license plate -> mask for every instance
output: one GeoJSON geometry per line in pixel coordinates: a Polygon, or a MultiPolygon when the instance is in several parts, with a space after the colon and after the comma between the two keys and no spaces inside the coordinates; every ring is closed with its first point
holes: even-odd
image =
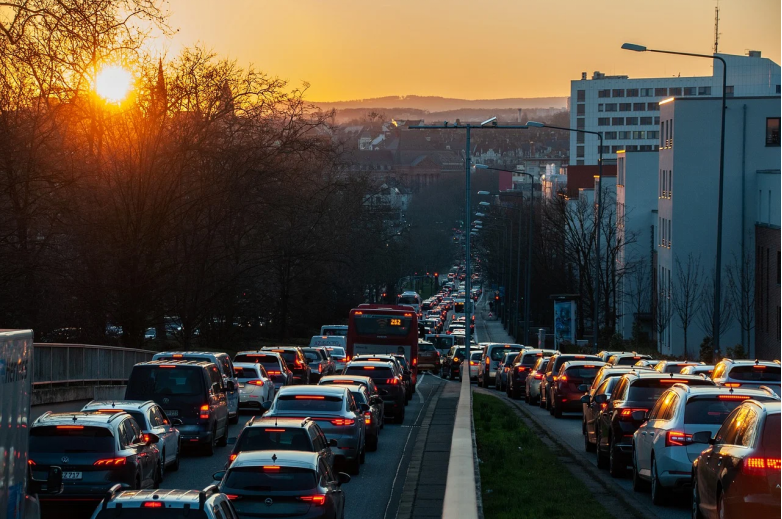
{"type": "Polygon", "coordinates": [[[177,417],[178,415],[178,410],[165,410],[166,415],[174,417],[177,417]]]}
{"type": "Polygon", "coordinates": [[[63,472],[62,475],[62,479],[65,480],[81,480],[82,478],[82,472],[63,472]]]}
{"type": "Polygon", "coordinates": [[[240,382],[239,387],[241,389],[245,387],[245,384],[241,384],[240,382]]]}

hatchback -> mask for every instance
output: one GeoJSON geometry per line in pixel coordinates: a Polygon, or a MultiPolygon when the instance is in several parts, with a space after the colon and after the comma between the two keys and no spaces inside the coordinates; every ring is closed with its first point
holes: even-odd
{"type": "Polygon", "coordinates": [[[531,369],[525,381],[525,401],[531,405],[536,405],[540,399],[540,388],[541,382],[545,375],[545,372],[551,357],[539,357],[531,369]]]}
{"type": "Polygon", "coordinates": [[[256,362],[239,362],[234,364],[234,368],[239,385],[240,395],[240,408],[262,409],[264,402],[273,400],[275,393],[275,385],[271,378],[266,371],[263,364],[256,362]]]}
{"type": "Polygon", "coordinates": [[[565,411],[576,412],[582,412],[582,403],[581,398],[587,389],[591,385],[603,363],[591,361],[570,361],[563,363],[552,384],[552,397],[551,414],[559,419],[565,411]]]}
{"type": "Polygon", "coordinates": [[[378,447],[379,437],[383,422],[384,405],[381,398],[376,396],[371,397],[365,385],[347,385],[346,387],[351,393],[355,400],[357,405],[363,410],[363,416],[366,432],[366,448],[370,451],[376,451],[378,447]],[[365,406],[368,406],[368,410],[365,406]]]}
{"type": "Polygon", "coordinates": [[[344,347],[338,346],[334,346],[332,347],[326,347],[329,353],[334,362],[334,373],[337,374],[342,373],[347,362],[347,356],[344,347]]]}
{"type": "Polygon", "coordinates": [[[540,407],[551,410],[551,405],[553,394],[554,377],[557,376],[561,367],[565,362],[574,361],[588,361],[593,363],[597,363],[601,362],[598,356],[593,355],[569,354],[558,353],[551,356],[543,377],[540,382],[540,407]]]}
{"type": "MultiPolygon", "coordinates": [[[[418,349],[418,370],[429,370],[433,372],[439,371],[440,367],[440,353],[435,347],[433,343],[421,340],[419,340],[418,349]]],[[[427,337],[431,337],[430,333],[427,337]]]]}
{"type": "Polygon", "coordinates": [[[483,345],[483,354],[481,362],[479,366],[478,383],[481,387],[488,388],[490,384],[495,383],[495,378],[501,361],[505,353],[517,353],[526,348],[519,344],[487,343],[483,345]]]}
{"type": "Polygon", "coordinates": [[[658,372],[668,374],[679,374],[684,367],[703,365],[705,364],[701,362],[687,361],[675,361],[663,360],[655,365],[654,369],[658,372]]]}
{"type": "Polygon", "coordinates": [[[623,366],[631,366],[638,362],[642,360],[646,360],[651,359],[651,355],[640,354],[633,352],[624,352],[620,353],[616,353],[608,358],[607,363],[612,365],[623,366]]]}
{"type": "Polygon", "coordinates": [[[605,395],[606,399],[610,398],[610,394],[621,376],[627,373],[632,373],[637,368],[634,366],[615,366],[606,364],[599,370],[592,383],[586,390],[586,394],[581,397],[582,407],[582,433],[584,437],[586,452],[595,452],[595,421],[600,411],[608,405],[604,402],[600,404],[593,402],[597,394],[605,395]]]}
{"type": "Polygon", "coordinates": [[[404,423],[406,401],[405,386],[402,379],[391,362],[366,361],[350,362],[344,370],[346,375],[370,376],[377,387],[384,402],[384,411],[386,416],[393,416],[395,423],[404,423]]]}
{"type": "Polygon", "coordinates": [[[715,367],[714,365],[698,364],[700,365],[695,365],[687,366],[681,369],[680,374],[698,375],[702,375],[707,378],[711,378],[715,367]]]}
{"type": "Polygon", "coordinates": [[[774,390],[777,394],[780,394],[780,361],[744,360],[735,360],[725,358],[715,366],[712,377],[717,385],[736,388],[767,386],[774,390]]]}
{"type": "Polygon", "coordinates": [[[220,482],[218,488],[231,499],[239,518],[274,517],[288,517],[340,519],[344,516],[345,496],[339,486],[350,481],[350,476],[342,473],[336,473],[318,453],[298,451],[277,452],[269,450],[241,452],[227,470],[213,474],[213,478],[220,482]]]}
{"type": "Polygon", "coordinates": [[[311,371],[309,364],[301,348],[295,346],[285,347],[263,347],[261,351],[267,351],[280,354],[284,359],[293,376],[293,383],[305,384],[309,384],[311,371]]]}
{"type": "Polygon", "coordinates": [[[179,489],[128,491],[120,491],[115,487],[111,489],[92,515],[91,519],[180,519],[184,517],[188,519],[237,519],[237,514],[228,497],[224,494],[220,493],[216,485],[212,485],[202,490],[185,490],[179,489]]]}
{"type": "Polygon", "coordinates": [[[275,391],[278,391],[281,387],[293,384],[293,374],[289,369],[286,362],[281,354],[275,352],[261,351],[240,351],[234,358],[234,363],[261,363],[274,384],[275,391]]]}
{"type": "Polygon", "coordinates": [[[506,391],[508,396],[514,399],[519,399],[523,394],[526,401],[526,380],[539,358],[548,357],[556,352],[555,350],[537,349],[527,349],[521,351],[514,357],[513,364],[509,372],[506,387],[506,391]]]}
{"type": "Polygon", "coordinates": [[[309,365],[310,371],[309,383],[315,383],[323,376],[332,374],[332,365],[327,353],[317,348],[308,348],[302,348],[302,351],[309,365]]]}

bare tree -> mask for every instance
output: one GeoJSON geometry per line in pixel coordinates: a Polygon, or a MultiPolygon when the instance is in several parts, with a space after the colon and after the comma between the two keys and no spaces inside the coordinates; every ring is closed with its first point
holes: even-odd
{"type": "MultiPolygon", "coordinates": [[[[701,303],[700,310],[698,314],[698,322],[699,326],[706,336],[713,338],[717,334],[721,335],[731,325],[730,321],[733,314],[733,305],[730,297],[721,297],[719,312],[720,312],[720,330],[714,330],[714,316],[715,290],[716,278],[713,268],[710,281],[704,282],[701,289],[701,303]]],[[[729,294],[723,286],[722,294],[729,294]]]]}
{"type": "Polygon", "coordinates": [[[754,258],[749,254],[745,254],[742,259],[734,254],[731,263],[728,268],[728,276],[730,291],[730,297],[742,330],[742,336],[741,341],[746,351],[749,351],[751,340],[751,333],[755,326],[755,269],[754,258]]]}
{"type": "MultiPolygon", "coordinates": [[[[662,344],[665,344],[664,337],[669,328],[673,312],[671,303],[670,290],[666,290],[667,287],[658,288],[655,308],[655,328],[658,338],[658,348],[661,351],[662,344]]],[[[670,344],[666,345],[670,348],[670,344]]]]}
{"type": "Polygon", "coordinates": [[[675,260],[676,274],[676,282],[672,290],[673,309],[684,334],[684,356],[688,359],[688,329],[700,309],[703,299],[701,298],[702,270],[699,259],[689,253],[684,267],[677,255],[675,260]]]}

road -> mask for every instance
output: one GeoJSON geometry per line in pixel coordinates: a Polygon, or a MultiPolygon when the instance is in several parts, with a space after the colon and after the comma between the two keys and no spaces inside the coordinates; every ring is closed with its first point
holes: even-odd
{"type": "MultiPolygon", "coordinates": [[[[416,393],[406,409],[405,422],[401,425],[387,424],[381,432],[379,447],[376,452],[367,452],[366,463],[362,465],[360,475],[352,477],[351,482],[343,487],[346,497],[346,519],[378,519],[395,517],[413,447],[426,403],[438,386],[444,383],[440,378],[424,374],[419,377],[416,393]]],[[[214,456],[207,457],[192,453],[184,453],[179,472],[167,472],[161,488],[174,489],[201,489],[213,483],[211,475],[218,470],[222,470],[230,452],[230,446],[216,448],[214,456]]],[[[56,507],[44,507],[42,519],[89,518],[96,504],[83,504],[65,507],[58,503],[56,507]]],[[[87,401],[45,406],[36,406],[31,411],[31,418],[35,419],[47,410],[66,412],[79,410],[87,401]]],[[[230,427],[229,437],[236,437],[252,414],[243,414],[240,423],[230,427]]]]}

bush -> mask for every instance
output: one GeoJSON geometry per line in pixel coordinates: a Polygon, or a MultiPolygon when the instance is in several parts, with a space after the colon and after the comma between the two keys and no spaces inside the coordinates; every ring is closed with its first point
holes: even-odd
{"type": "Polygon", "coordinates": [[[699,355],[699,361],[704,362],[708,364],[712,363],[714,359],[714,351],[711,337],[705,336],[700,346],[699,355]]]}
{"type": "Polygon", "coordinates": [[[742,359],[747,358],[747,352],[744,348],[742,344],[736,344],[735,346],[726,348],[726,357],[733,359],[742,359]]]}

